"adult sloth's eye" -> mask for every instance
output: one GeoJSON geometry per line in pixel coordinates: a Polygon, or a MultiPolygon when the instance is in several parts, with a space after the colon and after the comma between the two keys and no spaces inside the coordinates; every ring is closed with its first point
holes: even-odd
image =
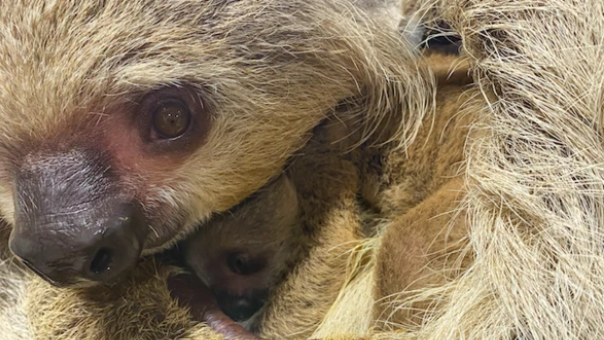
{"type": "Polygon", "coordinates": [[[159,106],[152,116],[152,127],[157,134],[158,139],[173,139],[178,137],[185,133],[191,122],[191,112],[184,103],[173,102],[169,102],[159,106]]]}
{"type": "Polygon", "coordinates": [[[149,156],[159,153],[165,154],[183,155],[189,153],[201,144],[210,130],[212,123],[211,105],[207,105],[199,88],[195,88],[185,85],[178,87],[169,87],[161,88],[146,94],[140,99],[139,105],[133,106],[133,116],[142,144],[149,156]]]}

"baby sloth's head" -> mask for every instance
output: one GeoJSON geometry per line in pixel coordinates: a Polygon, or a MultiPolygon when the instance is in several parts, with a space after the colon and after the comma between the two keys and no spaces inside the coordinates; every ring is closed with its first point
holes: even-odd
{"type": "Polygon", "coordinates": [[[282,175],[237,206],[232,210],[214,218],[183,244],[186,261],[193,271],[213,292],[220,308],[235,321],[245,320],[252,316],[264,303],[270,291],[286,273],[289,260],[296,256],[296,248],[301,240],[301,219],[297,195],[293,185],[286,175],[282,175]]]}

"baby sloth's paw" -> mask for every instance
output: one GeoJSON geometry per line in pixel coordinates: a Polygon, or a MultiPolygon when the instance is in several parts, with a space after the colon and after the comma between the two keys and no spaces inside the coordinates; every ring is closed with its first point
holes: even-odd
{"type": "Polygon", "coordinates": [[[241,340],[246,339],[260,339],[259,337],[245,329],[223,313],[219,307],[217,302],[210,289],[198,278],[191,274],[179,274],[168,278],[168,286],[171,296],[175,299],[181,307],[188,308],[193,319],[198,322],[205,322],[215,331],[224,336],[225,339],[241,340]]]}

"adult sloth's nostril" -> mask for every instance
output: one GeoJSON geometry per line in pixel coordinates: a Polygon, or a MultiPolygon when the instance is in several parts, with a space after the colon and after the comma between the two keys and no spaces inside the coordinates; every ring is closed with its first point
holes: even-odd
{"type": "Polygon", "coordinates": [[[112,263],[113,251],[109,248],[103,247],[96,253],[90,265],[90,271],[95,274],[101,274],[109,270],[112,263]]]}
{"type": "Polygon", "coordinates": [[[30,267],[34,268],[41,278],[66,286],[73,285],[86,281],[102,283],[109,283],[127,273],[135,266],[143,248],[148,229],[144,213],[130,190],[115,183],[120,177],[110,170],[109,161],[97,148],[85,149],[75,148],[59,152],[43,150],[30,153],[17,171],[15,183],[15,224],[11,234],[10,245],[16,255],[27,260],[30,267]]]}

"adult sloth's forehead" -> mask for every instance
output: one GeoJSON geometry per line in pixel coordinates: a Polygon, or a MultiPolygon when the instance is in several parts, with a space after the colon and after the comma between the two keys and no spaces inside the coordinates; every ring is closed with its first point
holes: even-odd
{"type": "Polygon", "coordinates": [[[0,5],[0,24],[2,28],[0,43],[0,71],[5,82],[15,82],[32,81],[27,87],[40,86],[48,88],[55,84],[73,93],[69,85],[79,86],[84,93],[91,84],[98,88],[111,82],[128,81],[137,74],[141,79],[151,66],[156,76],[170,81],[161,69],[170,69],[170,74],[178,74],[189,63],[204,63],[204,56],[217,56],[216,49],[220,49],[222,44],[208,37],[218,33],[216,26],[209,28],[204,24],[212,14],[208,2],[189,2],[167,1],[159,4],[149,1],[107,1],[101,6],[99,1],[63,2],[44,2],[40,1],[30,6],[21,3],[0,5]]]}
{"type": "Polygon", "coordinates": [[[196,79],[201,76],[219,78],[241,66],[263,67],[258,61],[270,57],[271,67],[297,57],[302,53],[317,53],[323,43],[316,41],[322,30],[312,12],[320,13],[322,8],[314,8],[303,1],[240,1],[222,0],[200,1],[33,1],[18,0],[0,3],[0,85],[5,96],[14,94],[29,104],[40,98],[26,98],[28,91],[33,96],[53,94],[61,104],[49,103],[50,98],[45,99],[47,105],[68,107],[70,100],[77,99],[78,106],[87,105],[81,101],[88,98],[98,99],[98,94],[115,94],[130,90],[124,87],[134,85],[141,87],[196,79]]]}
{"type": "MultiPolygon", "coordinates": [[[[252,45],[260,47],[283,47],[288,40],[310,38],[312,15],[309,11],[311,7],[300,1],[241,1],[216,0],[210,1],[55,1],[18,1],[0,3],[0,45],[0,62],[3,68],[34,67],[50,69],[58,63],[64,68],[100,70],[105,71],[115,64],[157,56],[164,62],[177,61],[181,62],[204,61],[197,59],[202,55],[225,56],[232,60],[241,57],[240,52],[252,45]]],[[[85,73],[90,77],[96,74],[85,73]]]]}
{"type": "Polygon", "coordinates": [[[261,72],[249,72],[242,69],[242,64],[258,69],[257,59],[267,55],[262,53],[273,49],[278,53],[283,53],[285,34],[308,33],[307,27],[293,25],[292,9],[291,5],[279,6],[278,2],[246,1],[23,1],[0,2],[0,101],[0,115],[4,120],[2,135],[10,135],[17,131],[35,131],[56,124],[57,117],[74,125],[75,121],[85,119],[83,113],[93,112],[107,114],[103,109],[116,102],[132,100],[133,96],[161,86],[185,83],[201,84],[216,89],[218,85],[243,79],[248,81],[261,72]],[[260,25],[262,17],[270,18],[276,25],[260,25]],[[243,15],[251,6],[259,9],[253,16],[243,15]],[[272,16],[267,12],[280,13],[272,16]],[[258,48],[250,48],[254,43],[258,48]]]}

